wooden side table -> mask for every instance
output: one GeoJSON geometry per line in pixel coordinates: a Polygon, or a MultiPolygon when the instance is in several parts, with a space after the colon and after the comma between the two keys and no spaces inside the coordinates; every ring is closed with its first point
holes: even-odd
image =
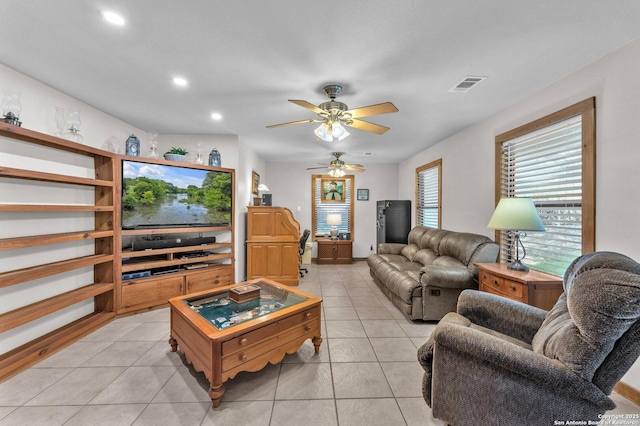
{"type": "Polygon", "coordinates": [[[317,239],[317,264],[352,264],[352,240],[343,240],[317,239]]]}
{"type": "Polygon", "coordinates": [[[526,272],[509,270],[506,263],[474,263],[479,269],[479,290],[498,295],[543,309],[548,310],[552,308],[563,291],[562,282],[562,278],[538,271],[530,270],[526,272]]]}

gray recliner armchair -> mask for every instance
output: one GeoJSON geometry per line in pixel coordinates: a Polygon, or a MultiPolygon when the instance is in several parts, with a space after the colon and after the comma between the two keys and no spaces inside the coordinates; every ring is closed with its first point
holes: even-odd
{"type": "Polygon", "coordinates": [[[448,313],[436,327],[431,337],[418,351],[418,359],[425,371],[423,382],[423,396],[433,412],[433,416],[455,426],[474,425],[554,425],[554,420],[599,421],[598,415],[616,407],[609,397],[615,385],[640,355],[640,264],[623,255],[609,252],[600,252],[580,256],[568,267],[563,280],[564,292],[550,312],[497,296],[472,290],[464,290],[459,299],[456,313],[448,313]]]}

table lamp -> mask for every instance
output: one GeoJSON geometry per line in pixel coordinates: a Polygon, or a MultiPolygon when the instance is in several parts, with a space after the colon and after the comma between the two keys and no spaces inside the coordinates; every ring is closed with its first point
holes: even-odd
{"type": "Polygon", "coordinates": [[[519,271],[527,271],[530,269],[520,261],[526,257],[526,251],[522,243],[521,238],[526,236],[526,232],[521,231],[539,231],[544,232],[545,228],[532,200],[533,199],[527,198],[509,197],[500,199],[500,200],[487,226],[489,229],[503,230],[508,231],[508,235],[514,238],[513,244],[516,249],[515,261],[508,265],[507,269],[519,271]],[[522,249],[522,257],[520,257],[520,246],[522,249]]]}
{"type": "Polygon", "coordinates": [[[272,204],[272,194],[265,194],[261,192],[266,191],[270,191],[268,187],[264,184],[259,184],[258,188],[259,194],[262,193],[262,205],[269,206],[273,205],[272,204]]]}
{"type": "Polygon", "coordinates": [[[258,196],[256,197],[254,197],[254,206],[258,206],[262,205],[263,198],[260,194],[261,191],[269,191],[269,188],[264,184],[259,184],[258,187],[258,196]]]}
{"type": "Polygon", "coordinates": [[[342,223],[342,218],[341,214],[337,213],[333,213],[335,214],[328,214],[327,217],[327,224],[332,226],[331,227],[330,234],[332,240],[337,240],[338,238],[338,231],[337,226],[341,225],[342,223]]]}

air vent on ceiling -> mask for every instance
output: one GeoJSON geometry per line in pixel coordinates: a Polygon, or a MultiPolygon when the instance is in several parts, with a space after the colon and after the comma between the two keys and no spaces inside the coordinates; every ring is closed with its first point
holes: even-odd
{"type": "Polygon", "coordinates": [[[371,152],[365,152],[361,155],[366,156],[373,156],[373,153],[371,152]]]}
{"type": "Polygon", "coordinates": [[[447,92],[460,93],[467,92],[476,86],[483,81],[487,79],[487,77],[475,76],[467,76],[463,79],[447,92]]]}

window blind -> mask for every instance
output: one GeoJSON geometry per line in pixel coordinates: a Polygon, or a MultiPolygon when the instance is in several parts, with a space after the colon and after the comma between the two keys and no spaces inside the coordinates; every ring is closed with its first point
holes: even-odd
{"type": "Polygon", "coordinates": [[[323,191],[322,186],[322,178],[315,178],[314,183],[315,215],[316,220],[315,225],[314,235],[320,236],[329,234],[331,226],[326,223],[328,214],[339,213],[342,217],[342,224],[337,226],[339,232],[351,232],[352,227],[350,221],[351,216],[350,213],[352,192],[351,183],[351,179],[345,179],[344,198],[344,203],[329,203],[323,202],[322,197],[323,191]]]}
{"type": "Polygon", "coordinates": [[[416,219],[417,225],[427,226],[434,228],[439,228],[440,196],[440,184],[439,180],[440,172],[439,170],[440,166],[439,162],[435,166],[429,167],[422,170],[418,169],[417,176],[417,217],[416,219]]]}
{"type": "MultiPolygon", "coordinates": [[[[523,240],[527,255],[525,262],[530,268],[562,276],[570,263],[582,253],[582,121],[579,115],[536,131],[502,143],[500,184],[502,197],[527,197],[532,199],[546,229],[546,232],[529,232],[523,240]]],[[[501,231],[501,261],[512,262],[512,242],[506,231],[501,231]]]]}

